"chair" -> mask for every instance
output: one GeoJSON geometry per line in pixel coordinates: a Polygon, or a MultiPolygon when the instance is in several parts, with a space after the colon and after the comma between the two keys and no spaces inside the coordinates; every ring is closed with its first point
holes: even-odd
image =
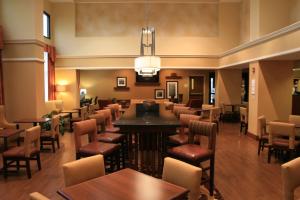
{"type": "Polygon", "coordinates": [[[94,99],[94,100],[93,104],[96,105],[98,105],[98,97],[97,95],[94,99]]]}
{"type": "Polygon", "coordinates": [[[201,114],[202,118],[209,118],[210,110],[211,109],[215,106],[214,105],[208,104],[202,104],[202,108],[201,106],[202,110],[202,113],[201,114]]]}
{"type": "Polygon", "coordinates": [[[94,155],[96,156],[92,156],[78,160],[67,163],[63,165],[63,172],[65,185],[66,187],[81,183],[82,182],[99,177],[104,176],[105,174],[105,170],[104,159],[102,155],[94,155]]]}
{"type": "Polygon", "coordinates": [[[105,117],[105,132],[107,132],[116,133],[120,131],[120,128],[116,127],[113,126],[112,121],[112,113],[111,109],[105,109],[97,111],[97,113],[103,113],[105,117]]]}
{"type": "Polygon", "coordinates": [[[191,120],[189,123],[189,144],[182,145],[177,147],[174,147],[168,150],[169,156],[183,161],[191,164],[197,167],[204,161],[210,160],[210,164],[208,168],[203,168],[203,171],[210,170],[209,181],[209,186],[210,196],[214,195],[213,194],[214,188],[214,168],[215,156],[216,134],[216,124],[214,123],[191,120]],[[201,146],[201,136],[208,137],[208,144],[207,148],[201,146]],[[196,134],[199,136],[200,145],[193,143],[197,142],[194,139],[196,134]]]}
{"type": "Polygon", "coordinates": [[[97,109],[98,111],[98,105],[96,104],[90,104],[88,107],[88,115],[90,115],[94,114],[97,109]]]}
{"type": "Polygon", "coordinates": [[[173,112],[176,117],[179,118],[180,113],[182,113],[184,109],[185,110],[190,110],[190,107],[182,106],[174,106],[173,108],[173,112]]]}
{"type": "Polygon", "coordinates": [[[4,178],[7,178],[7,174],[9,166],[10,167],[16,167],[17,171],[18,171],[20,167],[25,167],[26,167],[27,175],[30,180],[31,177],[30,160],[35,160],[37,161],[38,169],[41,170],[40,153],[40,139],[41,127],[39,126],[35,126],[25,131],[24,144],[23,146],[18,146],[10,149],[4,152],[3,153],[3,172],[4,178]],[[20,161],[25,161],[25,166],[24,165],[20,165],[20,161]],[[16,165],[12,165],[14,161],[15,163],[16,161],[16,165]]]}
{"type": "Polygon", "coordinates": [[[247,134],[248,128],[248,113],[247,108],[243,107],[240,107],[240,132],[242,132],[243,128],[245,128],[244,133],[245,134],[247,134]]]}
{"type": "Polygon", "coordinates": [[[71,133],[73,130],[73,123],[76,122],[82,121],[86,119],[87,119],[88,115],[88,107],[86,106],[84,106],[80,108],[79,115],[78,117],[72,117],[72,119],[70,119],[70,121],[71,133]]]}
{"type": "Polygon", "coordinates": [[[112,116],[112,120],[115,121],[115,120],[119,120],[120,116],[121,116],[120,109],[120,105],[116,103],[117,104],[109,104],[107,107],[111,109],[112,116]]]}
{"type": "Polygon", "coordinates": [[[5,111],[4,105],[0,105],[0,128],[4,128],[7,129],[5,128],[15,129],[17,128],[17,124],[12,123],[8,123],[5,117],[5,114],[4,109],[5,111]]]}
{"type": "Polygon", "coordinates": [[[221,104],[221,120],[223,121],[227,120],[232,121],[234,121],[234,109],[233,105],[227,104],[223,104],[225,103],[221,104]]]}
{"type": "Polygon", "coordinates": [[[295,150],[295,149],[299,148],[300,142],[295,140],[295,125],[293,124],[281,122],[270,122],[269,125],[269,145],[268,158],[268,162],[269,164],[271,160],[271,156],[274,150],[275,151],[287,151],[289,154],[290,159],[294,156],[295,150]],[[286,139],[282,137],[284,137],[289,137],[286,139]]]}
{"type": "Polygon", "coordinates": [[[263,152],[264,147],[267,146],[268,142],[269,135],[266,130],[266,120],[265,116],[260,116],[258,119],[258,125],[259,129],[258,136],[258,155],[260,155],[260,151],[262,150],[263,152]]]}
{"type": "Polygon", "coordinates": [[[30,200],[50,200],[50,199],[38,192],[34,192],[29,194],[30,200]]]}
{"type": "Polygon", "coordinates": [[[91,120],[86,120],[74,123],[75,143],[76,155],[76,159],[80,159],[82,157],[87,157],[100,154],[103,155],[106,160],[110,160],[110,165],[111,169],[113,169],[114,161],[116,162],[117,168],[118,169],[120,168],[119,157],[119,152],[120,146],[121,145],[117,144],[98,142],[97,135],[97,127],[96,120],[94,119],[89,119],[91,120]],[[89,140],[88,144],[82,145],[81,136],[88,135],[89,140]]]}
{"type": "Polygon", "coordinates": [[[188,199],[191,200],[198,200],[201,194],[200,189],[201,178],[202,174],[202,170],[199,168],[181,161],[168,157],[167,156],[164,160],[162,179],[168,182],[185,188],[189,190],[188,199]]]}
{"type": "Polygon", "coordinates": [[[124,153],[125,149],[125,137],[123,134],[115,133],[105,132],[105,117],[103,113],[96,113],[98,114],[90,115],[89,118],[91,119],[95,119],[97,124],[98,129],[97,140],[101,142],[110,143],[121,144],[122,158],[122,166],[124,166],[125,162],[125,157],[124,153]]]}
{"type": "Polygon", "coordinates": [[[296,158],[296,159],[290,161],[286,163],[281,166],[282,177],[283,189],[283,200],[294,200],[294,191],[299,185],[300,187],[300,158],[296,158]]]}
{"type": "Polygon", "coordinates": [[[299,136],[300,138],[300,115],[289,115],[289,122],[295,124],[296,126],[296,131],[295,129],[296,133],[296,138],[298,139],[299,136]]]}
{"type": "Polygon", "coordinates": [[[60,148],[59,139],[59,122],[60,120],[58,115],[54,115],[53,117],[52,115],[51,126],[51,130],[47,131],[45,131],[41,132],[40,143],[41,141],[41,149],[43,149],[43,146],[46,145],[51,145],[53,153],[55,153],[55,142],[57,143],[57,147],[60,148]]]}
{"type": "Polygon", "coordinates": [[[186,144],[188,143],[188,135],[189,131],[188,127],[190,120],[200,120],[200,116],[188,114],[180,114],[180,123],[181,125],[180,130],[178,134],[172,135],[168,137],[168,141],[169,141],[171,145],[175,145],[176,146],[186,144]]]}
{"type": "Polygon", "coordinates": [[[220,117],[221,109],[218,107],[213,107],[209,109],[209,118],[201,118],[200,121],[202,121],[214,123],[217,125],[217,132],[219,132],[219,125],[220,117]]]}

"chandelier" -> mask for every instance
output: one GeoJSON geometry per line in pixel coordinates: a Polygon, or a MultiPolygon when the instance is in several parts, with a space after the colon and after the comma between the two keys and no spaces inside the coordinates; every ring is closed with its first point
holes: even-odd
{"type": "Polygon", "coordinates": [[[156,56],[155,55],[155,29],[152,27],[145,27],[147,28],[142,28],[140,52],[140,56],[136,58],[135,59],[135,71],[139,74],[137,75],[141,75],[145,77],[151,77],[157,74],[157,73],[160,69],[161,64],[160,57],[156,56]]]}

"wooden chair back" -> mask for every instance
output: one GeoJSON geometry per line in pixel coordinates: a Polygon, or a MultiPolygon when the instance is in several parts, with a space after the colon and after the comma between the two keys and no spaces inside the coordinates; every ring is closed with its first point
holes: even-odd
{"type": "Polygon", "coordinates": [[[90,140],[93,141],[91,142],[97,141],[97,126],[96,119],[88,119],[90,120],[86,120],[74,123],[74,128],[75,144],[76,152],[78,152],[82,145],[81,140],[81,136],[86,135],[88,135],[90,140]]]}
{"type": "Polygon", "coordinates": [[[31,156],[30,154],[35,151],[40,151],[40,141],[41,127],[39,126],[34,126],[34,127],[27,129],[26,128],[24,139],[24,143],[25,157],[29,157],[31,156]]]}

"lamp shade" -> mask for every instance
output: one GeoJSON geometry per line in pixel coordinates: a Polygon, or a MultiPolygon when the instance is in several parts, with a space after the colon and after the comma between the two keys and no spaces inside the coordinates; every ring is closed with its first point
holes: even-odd
{"type": "Polygon", "coordinates": [[[66,85],[56,85],[56,92],[65,92],[66,90],[66,85]]]}
{"type": "Polygon", "coordinates": [[[161,62],[160,57],[156,56],[141,56],[135,59],[135,71],[138,72],[139,75],[146,76],[151,76],[156,75],[159,70],[160,70],[161,62]]]}

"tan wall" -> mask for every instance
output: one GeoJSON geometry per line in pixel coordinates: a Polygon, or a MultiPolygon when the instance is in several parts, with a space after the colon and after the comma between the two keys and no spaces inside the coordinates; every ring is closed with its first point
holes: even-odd
{"type": "Polygon", "coordinates": [[[241,93],[242,75],[242,71],[239,69],[225,69],[221,70],[217,70],[216,81],[216,105],[220,106],[223,104],[240,104],[241,102],[241,93]]]}
{"type": "Polygon", "coordinates": [[[288,116],[291,114],[292,102],[292,92],[293,78],[292,74],[293,62],[287,61],[262,61],[262,62],[250,64],[250,68],[249,105],[249,132],[256,134],[258,130],[257,123],[257,118],[262,115],[266,116],[267,120],[288,120],[288,116]],[[255,80],[256,89],[255,94],[251,94],[251,80],[255,80]],[[255,72],[253,74],[252,70],[253,66],[255,68],[255,72]]]}
{"type": "Polygon", "coordinates": [[[80,86],[87,89],[87,97],[93,97],[97,96],[100,98],[108,98],[129,99],[133,98],[142,99],[148,98],[153,99],[154,97],[154,89],[166,89],[166,81],[170,81],[164,78],[175,72],[179,76],[183,78],[178,80],[179,88],[179,93],[183,93],[183,100],[186,104],[188,100],[189,76],[205,76],[205,82],[204,101],[208,103],[208,71],[200,70],[160,70],[160,86],[135,86],[135,72],[132,70],[80,70],[80,86]],[[127,77],[127,84],[130,89],[129,91],[115,91],[113,87],[116,87],[116,77],[127,77]]]}
{"type": "Polygon", "coordinates": [[[76,70],[56,70],[56,84],[59,85],[66,85],[66,91],[64,92],[57,92],[56,95],[57,99],[63,101],[63,105],[64,109],[69,110],[74,108],[79,107],[79,97],[78,82],[76,74],[76,70]]]}
{"type": "Polygon", "coordinates": [[[44,113],[44,100],[43,79],[43,64],[35,62],[4,62],[3,65],[4,81],[4,85],[6,108],[6,113],[9,120],[11,121],[22,118],[31,117],[41,117],[44,113]]]}
{"type": "Polygon", "coordinates": [[[241,2],[240,19],[240,43],[242,44],[248,42],[250,39],[250,0],[244,0],[241,2]]]}
{"type": "MultiPolygon", "coordinates": [[[[90,55],[139,55],[139,47],[140,37],[139,35],[127,36],[117,36],[111,37],[107,36],[97,37],[76,37],[75,26],[75,5],[71,3],[64,3],[60,4],[53,4],[52,8],[55,19],[55,30],[60,30],[55,32],[55,44],[57,47],[59,55],[71,55],[75,56],[90,55]]],[[[165,55],[197,55],[214,54],[219,53],[238,45],[240,36],[239,23],[239,3],[223,3],[219,5],[219,16],[218,20],[219,27],[217,37],[199,37],[183,36],[161,37],[156,37],[156,54],[165,55]]],[[[139,33],[140,29],[136,31],[139,33]]]]}
{"type": "Polygon", "coordinates": [[[261,0],[260,3],[260,34],[261,36],[267,34],[296,22],[299,21],[300,17],[299,6],[300,8],[300,1],[298,0],[261,0]]]}

